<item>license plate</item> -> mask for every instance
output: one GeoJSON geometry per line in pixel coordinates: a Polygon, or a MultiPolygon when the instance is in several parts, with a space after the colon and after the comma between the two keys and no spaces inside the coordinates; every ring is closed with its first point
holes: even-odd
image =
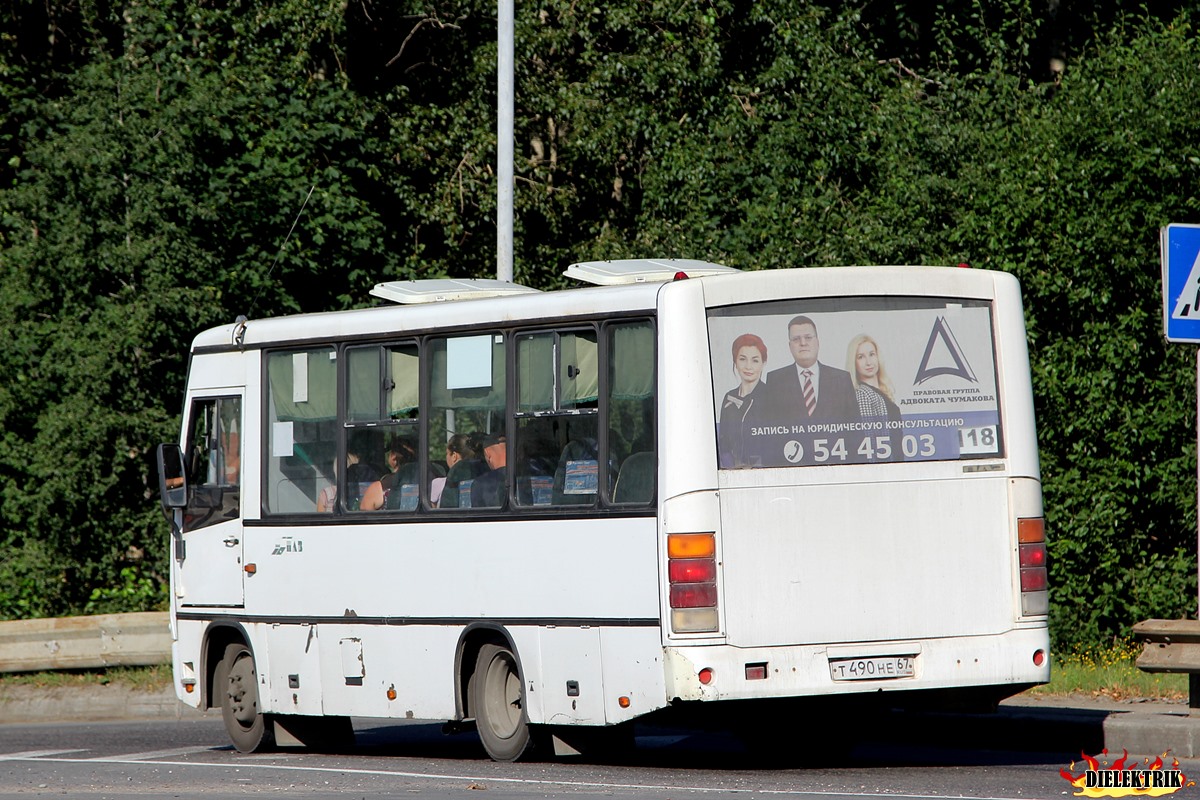
{"type": "Polygon", "coordinates": [[[831,678],[836,681],[896,679],[915,676],[915,656],[887,656],[885,657],[870,657],[829,660],[831,678]]]}

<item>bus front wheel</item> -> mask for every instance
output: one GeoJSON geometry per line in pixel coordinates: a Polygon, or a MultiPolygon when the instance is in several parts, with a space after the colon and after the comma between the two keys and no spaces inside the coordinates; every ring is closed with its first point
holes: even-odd
{"type": "Polygon", "coordinates": [[[530,751],[532,739],[525,708],[523,687],[514,654],[504,647],[486,643],[479,651],[472,683],[472,704],[478,732],[485,750],[493,760],[507,762],[519,760],[530,751]]]}
{"type": "Polygon", "coordinates": [[[244,644],[236,643],[227,646],[219,673],[222,679],[222,717],[227,733],[237,750],[244,753],[258,752],[270,748],[273,743],[273,729],[270,722],[260,710],[258,677],[255,663],[252,653],[244,644]]]}

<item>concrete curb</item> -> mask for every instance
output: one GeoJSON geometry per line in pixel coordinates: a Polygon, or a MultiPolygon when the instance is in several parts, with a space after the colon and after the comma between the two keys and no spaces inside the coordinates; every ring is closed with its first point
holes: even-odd
{"type": "Polygon", "coordinates": [[[1015,698],[1000,706],[992,734],[1003,733],[1005,738],[1018,737],[1042,750],[1066,749],[1072,753],[1094,755],[1104,750],[1117,755],[1127,752],[1132,756],[1153,758],[1168,753],[1177,758],[1200,758],[1200,713],[1193,713],[1185,703],[1090,701],[1086,698],[1057,698],[1047,701],[1031,701],[1027,698],[1015,698]]]}
{"type": "Polygon", "coordinates": [[[1184,713],[1116,713],[1106,716],[1103,725],[1105,745],[1111,755],[1124,751],[1140,756],[1154,756],[1169,753],[1178,758],[1200,758],[1200,715],[1184,713]]]}

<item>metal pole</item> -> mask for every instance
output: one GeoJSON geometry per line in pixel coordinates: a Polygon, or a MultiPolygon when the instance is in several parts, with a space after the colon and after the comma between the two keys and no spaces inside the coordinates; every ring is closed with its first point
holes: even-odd
{"type": "Polygon", "coordinates": [[[498,58],[497,167],[498,192],[497,199],[497,280],[513,282],[513,116],[514,94],[514,15],[513,0],[498,0],[498,58]]]}

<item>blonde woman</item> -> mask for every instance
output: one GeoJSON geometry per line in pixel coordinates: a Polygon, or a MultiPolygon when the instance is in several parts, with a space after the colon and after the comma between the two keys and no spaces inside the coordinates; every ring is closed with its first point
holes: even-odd
{"type": "Polygon", "coordinates": [[[861,334],[854,337],[849,344],[847,354],[847,370],[850,374],[855,388],[857,403],[863,419],[900,419],[900,412],[894,396],[893,388],[884,368],[879,346],[873,338],[865,334],[861,334]]]}

